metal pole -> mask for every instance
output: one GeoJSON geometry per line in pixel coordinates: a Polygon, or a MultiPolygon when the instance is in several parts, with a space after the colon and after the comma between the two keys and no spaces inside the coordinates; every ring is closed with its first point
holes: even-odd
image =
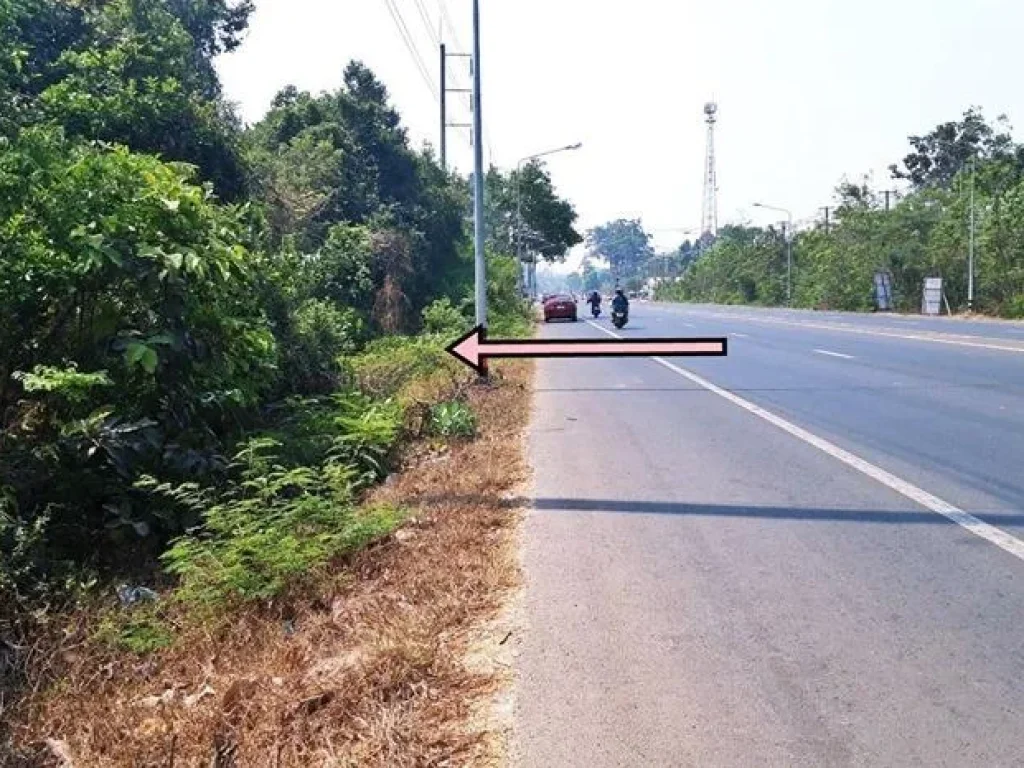
{"type": "Polygon", "coordinates": [[[487,327],[487,292],[485,251],[483,143],[481,85],[480,46],[480,25],[479,0],[473,0],[473,133],[474,155],[474,228],[475,250],[475,317],[477,325],[487,327]]]}
{"type": "Polygon", "coordinates": [[[521,229],[522,223],[521,200],[521,169],[523,161],[521,159],[515,168],[516,180],[515,184],[516,204],[515,233],[516,255],[520,279],[523,283],[523,292],[528,294],[529,288],[529,279],[527,270],[523,260],[522,245],[522,236],[521,229]]]}
{"type": "Polygon", "coordinates": [[[967,303],[969,311],[973,310],[974,298],[974,271],[975,229],[975,165],[972,160],[970,198],[970,219],[969,242],[968,275],[968,292],[967,303]]]}
{"type": "Polygon", "coordinates": [[[446,108],[446,97],[447,93],[446,76],[446,46],[443,42],[440,46],[440,149],[440,156],[442,169],[447,171],[447,148],[446,133],[447,129],[446,108]]]}
{"type": "Polygon", "coordinates": [[[792,253],[793,227],[792,214],[788,214],[787,241],[787,306],[791,306],[792,302],[792,253]]]}

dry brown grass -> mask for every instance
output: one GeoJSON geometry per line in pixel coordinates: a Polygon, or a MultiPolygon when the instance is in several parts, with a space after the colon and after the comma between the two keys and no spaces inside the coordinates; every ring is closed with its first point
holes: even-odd
{"type": "Polygon", "coordinates": [[[396,534],[332,568],[327,577],[269,605],[239,613],[219,628],[182,628],[174,646],[141,659],[89,646],[61,654],[64,677],[16,711],[12,732],[28,764],[90,766],[399,766],[480,764],[492,760],[494,744],[473,714],[497,686],[496,676],[464,663],[474,629],[496,614],[518,578],[512,538],[519,512],[503,502],[526,474],[520,437],[528,417],[530,364],[516,363],[498,367],[498,384],[468,389],[467,396],[479,416],[480,437],[436,452],[421,444],[413,452],[416,462],[378,490],[370,501],[412,505],[414,517],[396,534]]]}

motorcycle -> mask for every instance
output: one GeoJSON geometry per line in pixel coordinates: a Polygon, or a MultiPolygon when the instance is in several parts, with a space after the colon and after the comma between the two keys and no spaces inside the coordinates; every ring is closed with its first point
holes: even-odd
{"type": "Polygon", "coordinates": [[[594,318],[598,318],[601,314],[601,310],[599,305],[592,305],[592,314],[594,318]]]}
{"type": "Polygon", "coordinates": [[[614,326],[618,329],[624,328],[628,321],[628,311],[613,310],[611,319],[614,326]]]}

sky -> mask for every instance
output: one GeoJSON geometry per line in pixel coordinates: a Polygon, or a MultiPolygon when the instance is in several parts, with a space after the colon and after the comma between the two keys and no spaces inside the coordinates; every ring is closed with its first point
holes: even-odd
{"type": "MultiPolygon", "coordinates": [[[[1024,122],[1024,88],[1020,87],[1019,31],[1024,28],[1024,4],[1017,0],[672,0],[481,0],[481,73],[486,162],[509,169],[527,155],[580,141],[583,148],[547,158],[547,166],[560,193],[576,205],[581,230],[621,217],[640,217],[659,248],[672,248],[700,226],[706,130],[702,106],[712,98],[719,105],[716,133],[719,223],[773,223],[783,216],[751,206],[755,201],[790,209],[798,223],[814,221],[844,176],[855,180],[868,173],[876,190],[894,188],[886,167],[908,152],[907,136],[926,132],[977,104],[990,119],[1002,114],[1024,122]]],[[[386,85],[414,143],[439,145],[439,105],[388,7],[395,7],[436,90],[439,72],[438,27],[450,51],[470,51],[472,0],[258,0],[244,45],[217,61],[226,93],[248,123],[260,119],[277,90],[289,84],[314,92],[336,89],[347,61],[362,59],[386,85]],[[456,37],[440,21],[440,7],[446,7],[456,37]]],[[[449,153],[453,166],[467,173],[473,161],[466,130],[450,129],[449,153]]],[[[469,86],[468,61],[454,58],[449,61],[449,86],[469,86]]],[[[461,94],[449,95],[449,120],[469,122],[468,102],[461,94]]],[[[579,250],[568,263],[578,265],[579,250]]]]}

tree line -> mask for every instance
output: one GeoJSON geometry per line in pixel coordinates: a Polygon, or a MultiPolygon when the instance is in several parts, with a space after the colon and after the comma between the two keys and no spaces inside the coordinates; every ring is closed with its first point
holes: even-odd
{"type": "MultiPolygon", "coordinates": [[[[458,323],[469,316],[473,262],[467,226],[471,206],[467,180],[441,168],[430,147],[414,148],[384,85],[359,61],[347,65],[335,90],[317,95],[286,86],[255,125],[243,126],[222,91],[212,61],[240,46],[253,7],[250,0],[0,0],[0,276],[0,605],[29,604],[46,585],[72,574],[121,573],[151,559],[197,521],[193,510],[154,502],[154,482],[216,485],[230,481],[226,457],[247,433],[272,425],[283,404],[335,392],[345,386],[346,360],[377,338],[458,323]]],[[[554,261],[579,241],[572,204],[558,197],[543,166],[534,162],[517,175],[493,169],[487,175],[490,279],[488,287],[496,324],[523,313],[512,233],[525,233],[527,252],[554,261]]]]}
{"type": "MultiPolygon", "coordinates": [[[[844,181],[836,188],[836,199],[829,222],[820,221],[810,228],[793,234],[792,305],[801,307],[844,310],[869,310],[874,307],[873,280],[877,271],[891,275],[896,309],[919,312],[925,277],[941,277],[951,311],[968,309],[968,261],[973,217],[975,261],[974,310],[1000,316],[1024,317],[1024,145],[1014,142],[1004,116],[989,124],[979,109],[971,108],[959,120],[943,123],[925,135],[910,137],[911,151],[889,170],[906,191],[895,197],[874,191],[866,181],[844,181]]],[[[662,281],[656,295],[670,300],[779,305],[787,302],[786,234],[780,227],[724,226],[715,239],[700,243],[687,242],[668,259],[670,279],[662,281]]]]}

